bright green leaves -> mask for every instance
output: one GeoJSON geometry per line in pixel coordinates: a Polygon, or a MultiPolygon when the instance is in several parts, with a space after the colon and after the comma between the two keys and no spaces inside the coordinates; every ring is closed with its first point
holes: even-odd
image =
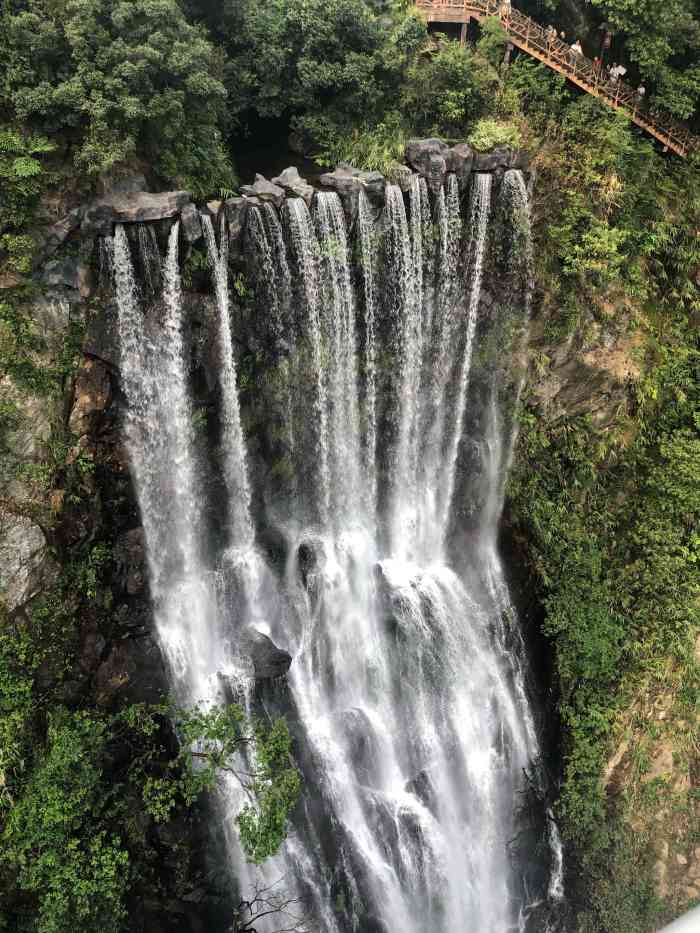
{"type": "Polygon", "coordinates": [[[243,847],[250,859],[258,864],[276,852],[285,837],[288,816],[298,800],[301,784],[299,772],[292,766],[290,756],[291,742],[286,723],[278,719],[269,728],[260,723],[256,724],[254,759],[256,771],[249,787],[252,800],[243,809],[237,818],[243,847]]]}
{"type": "MultiPolygon", "coordinates": [[[[258,863],[275,853],[285,838],[287,819],[297,801],[301,788],[300,776],[291,759],[291,740],[285,721],[279,720],[272,722],[250,721],[239,706],[231,704],[206,710],[198,707],[174,712],[174,720],[180,743],[180,753],[159,773],[150,773],[147,758],[141,761],[134,776],[137,784],[143,788],[143,798],[147,811],[156,822],[166,822],[182,802],[189,806],[204,792],[214,789],[223,777],[235,782],[243,792],[246,802],[236,817],[243,849],[251,860],[258,863]]],[[[153,715],[166,713],[166,708],[151,712],[147,707],[133,707],[127,712],[128,722],[151,734],[156,730],[153,715]]]]}
{"type": "Polygon", "coordinates": [[[109,807],[110,796],[104,792],[100,763],[108,738],[107,725],[85,713],[72,713],[59,709],[50,716],[45,747],[21,796],[9,813],[2,838],[2,860],[4,868],[16,871],[18,889],[37,898],[36,933],[61,933],[78,923],[81,930],[119,931],[124,918],[123,897],[128,886],[129,858],[118,837],[101,828],[109,807]]]}
{"type": "Polygon", "coordinates": [[[37,706],[32,694],[31,659],[24,659],[24,642],[16,642],[12,659],[0,655],[0,725],[4,756],[0,765],[0,791],[5,820],[0,842],[0,876],[13,876],[18,905],[16,916],[33,917],[36,933],[63,933],[77,922],[84,933],[121,930],[126,916],[124,896],[137,879],[132,873],[132,854],[143,846],[142,831],[133,827],[133,805],[140,797],[147,813],[155,822],[167,822],[172,816],[195,803],[202,793],[214,789],[223,775],[239,784],[247,800],[236,817],[243,847],[250,859],[258,863],[276,852],[285,837],[288,816],[300,793],[300,778],[290,759],[291,740],[284,721],[270,723],[250,722],[238,705],[174,712],[180,743],[179,753],[174,757],[165,748],[167,706],[132,705],[113,715],[55,708],[48,713],[48,724],[43,744],[35,738],[34,757],[11,795],[4,775],[23,766],[21,737],[37,706]],[[23,680],[19,667],[22,662],[28,671],[23,680]]]}

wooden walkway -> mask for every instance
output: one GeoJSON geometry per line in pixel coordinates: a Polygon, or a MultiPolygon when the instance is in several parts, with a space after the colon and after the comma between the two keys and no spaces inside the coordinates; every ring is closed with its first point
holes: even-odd
{"type": "Polygon", "coordinates": [[[621,81],[611,82],[602,68],[596,68],[592,61],[573,52],[570,46],[532,20],[501,0],[416,0],[416,4],[426,15],[429,22],[466,24],[472,19],[477,21],[486,16],[497,16],[513,44],[564,76],[570,81],[615,109],[621,109],[638,125],[672,151],[685,159],[692,151],[700,149],[700,139],[692,135],[688,128],[666,113],[647,107],[632,88],[621,81]]]}

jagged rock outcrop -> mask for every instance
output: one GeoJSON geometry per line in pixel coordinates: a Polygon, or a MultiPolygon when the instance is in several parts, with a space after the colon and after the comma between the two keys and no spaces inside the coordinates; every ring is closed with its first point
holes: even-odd
{"type": "Polygon", "coordinates": [[[340,163],[332,173],[326,173],[320,176],[320,183],[324,186],[334,190],[340,195],[349,225],[353,224],[359,210],[359,193],[362,189],[373,206],[378,209],[383,206],[385,199],[386,180],[381,173],[361,171],[346,163],[340,163]]]}
{"type": "Polygon", "coordinates": [[[0,505],[0,599],[8,612],[13,612],[27,604],[40,593],[49,589],[57,577],[58,567],[49,552],[45,535],[41,528],[28,516],[5,511],[0,505]]]}
{"type": "Polygon", "coordinates": [[[291,197],[301,197],[310,207],[314,192],[314,188],[305,179],[301,177],[296,167],[291,166],[283,170],[280,175],[272,179],[272,184],[276,185],[284,190],[287,195],[291,197]]]}
{"type": "Polygon", "coordinates": [[[285,190],[277,185],[271,182],[258,172],[255,177],[255,181],[253,185],[245,185],[241,187],[241,193],[245,196],[258,198],[261,202],[269,202],[275,205],[279,209],[283,204],[285,197],[285,190]]]}
{"type": "Polygon", "coordinates": [[[506,147],[499,147],[487,153],[474,153],[473,170],[480,172],[492,172],[501,169],[516,169],[527,170],[529,166],[529,153],[525,150],[516,150],[506,147]]]}
{"type": "Polygon", "coordinates": [[[105,366],[100,360],[86,358],[76,377],[74,387],[74,399],[69,420],[69,429],[78,436],[86,435],[95,425],[97,420],[109,403],[111,396],[111,382],[105,366]]]}
{"type": "Polygon", "coordinates": [[[183,208],[180,217],[183,235],[187,242],[192,244],[198,241],[203,235],[200,217],[196,207],[192,202],[183,208]]]}
{"type": "Polygon", "coordinates": [[[107,236],[111,234],[115,223],[124,223],[152,222],[171,218],[179,214],[191,200],[191,194],[186,191],[169,191],[156,194],[142,191],[125,193],[118,192],[96,199],[85,208],[81,225],[81,233],[84,237],[107,236]]]}

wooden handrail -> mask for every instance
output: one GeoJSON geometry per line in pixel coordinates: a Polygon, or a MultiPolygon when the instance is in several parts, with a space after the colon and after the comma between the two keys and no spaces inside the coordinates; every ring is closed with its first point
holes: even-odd
{"type": "Polygon", "coordinates": [[[700,139],[692,135],[687,127],[664,112],[649,109],[631,87],[620,80],[611,83],[602,68],[597,68],[592,61],[574,52],[569,45],[558,38],[553,30],[549,31],[502,0],[416,0],[416,5],[426,12],[430,21],[441,22],[467,22],[472,19],[478,20],[485,16],[497,16],[513,44],[559,73],[587,92],[599,98],[609,106],[626,112],[633,122],[683,158],[700,148],[700,139]]]}

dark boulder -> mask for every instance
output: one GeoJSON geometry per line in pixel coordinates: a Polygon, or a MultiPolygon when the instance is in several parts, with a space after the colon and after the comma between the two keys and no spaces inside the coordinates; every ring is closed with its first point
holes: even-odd
{"type": "Polygon", "coordinates": [[[425,178],[429,188],[434,192],[439,191],[448,168],[448,161],[449,148],[444,141],[436,138],[430,138],[421,140],[410,140],[406,147],[405,154],[406,161],[411,167],[425,178]]]}
{"type": "Polygon", "coordinates": [[[518,149],[514,150],[508,147],[498,147],[491,152],[474,154],[473,170],[481,172],[491,172],[499,170],[516,169],[525,170],[529,169],[530,154],[525,150],[518,149]]]}
{"type": "Polygon", "coordinates": [[[280,175],[272,179],[273,184],[283,189],[288,196],[293,197],[301,197],[309,207],[314,193],[314,189],[305,179],[300,176],[297,167],[290,166],[283,171],[280,175]]]}
{"type": "Polygon", "coordinates": [[[270,679],[284,676],[289,669],[292,659],[289,653],[277,647],[272,640],[266,635],[253,628],[249,628],[244,639],[244,648],[252,661],[256,680],[270,679]]]}
{"type": "Polygon", "coordinates": [[[268,202],[280,209],[285,199],[285,193],[284,189],[271,182],[262,175],[258,173],[255,177],[255,181],[253,185],[246,185],[241,187],[241,193],[246,196],[259,198],[261,202],[268,202]]]}
{"type": "Polygon", "coordinates": [[[225,200],[224,207],[228,224],[230,241],[237,241],[241,239],[244,229],[247,211],[249,207],[251,198],[235,197],[225,200]]]}
{"type": "Polygon", "coordinates": [[[93,201],[85,210],[81,226],[82,236],[109,236],[115,223],[124,223],[150,222],[172,218],[179,214],[191,200],[190,192],[183,191],[171,191],[154,194],[145,192],[113,193],[93,201]]]}
{"type": "Polygon", "coordinates": [[[464,189],[468,183],[472,169],[474,158],[474,153],[470,146],[466,143],[460,143],[451,148],[448,152],[446,160],[447,167],[447,171],[455,174],[459,183],[460,189],[464,189]]]}
{"type": "Polygon", "coordinates": [[[167,682],[163,660],[159,647],[149,634],[135,638],[127,638],[114,644],[105,660],[100,665],[95,676],[95,682],[98,704],[103,707],[110,707],[118,701],[137,703],[159,703],[168,691],[167,682]]]}

